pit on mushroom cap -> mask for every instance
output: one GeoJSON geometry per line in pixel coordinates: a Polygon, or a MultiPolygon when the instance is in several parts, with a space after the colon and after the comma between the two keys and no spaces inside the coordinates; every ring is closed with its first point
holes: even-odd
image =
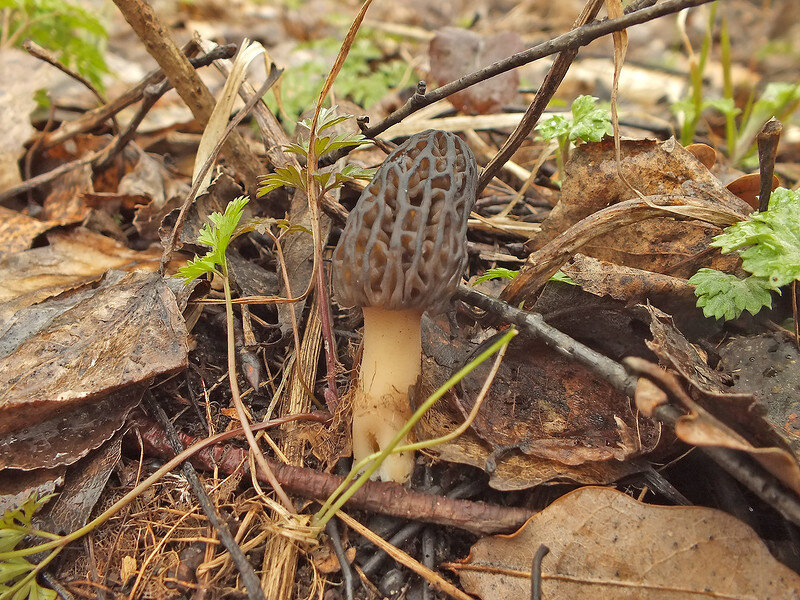
{"type": "MultiPolygon", "coordinates": [[[[333,256],[333,281],[337,299],[342,306],[361,306],[364,311],[363,357],[358,384],[353,392],[353,453],[356,461],[386,446],[411,414],[407,391],[418,379],[421,361],[420,322],[423,311],[438,312],[446,308],[466,264],[466,237],[467,219],[476,199],[477,169],[474,157],[468,146],[454,134],[429,129],[411,137],[389,155],[365,190],[351,213],[333,256]]],[[[408,452],[389,456],[376,475],[383,480],[407,481],[413,467],[413,457],[408,452]]]]}

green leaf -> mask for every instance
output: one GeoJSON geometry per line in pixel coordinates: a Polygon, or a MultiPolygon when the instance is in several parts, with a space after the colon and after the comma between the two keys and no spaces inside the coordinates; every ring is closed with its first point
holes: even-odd
{"type": "Polygon", "coordinates": [[[703,309],[705,317],[723,318],[727,320],[736,319],[746,310],[755,316],[763,307],[771,307],[772,297],[770,293],[770,282],[765,278],[753,276],[743,279],[714,269],[702,268],[687,281],[695,287],[695,294],[698,298],[697,306],[703,309]]]}
{"type": "Polygon", "coordinates": [[[477,285],[486,281],[494,279],[508,279],[510,280],[515,278],[519,272],[518,270],[512,270],[500,267],[495,267],[488,270],[474,281],[473,286],[477,285]]]}
{"type": "Polygon", "coordinates": [[[274,173],[267,176],[263,179],[256,196],[261,197],[274,190],[280,187],[294,187],[300,189],[305,189],[306,185],[306,169],[297,167],[290,165],[291,166],[277,168],[274,173]]]}
{"type": "Polygon", "coordinates": [[[544,140],[558,139],[559,137],[567,135],[570,129],[570,122],[562,115],[554,115],[538,124],[535,128],[544,140]]]}
{"type": "Polygon", "coordinates": [[[783,188],[778,188],[771,194],[767,212],[755,212],[749,220],[743,221],[725,229],[723,233],[715,237],[711,245],[721,248],[723,254],[739,249],[743,268],[754,275],[768,280],[772,289],[777,289],[794,281],[800,279],[800,211],[800,193],[783,188]]]}
{"type": "Polygon", "coordinates": [[[585,142],[599,142],[604,136],[613,134],[613,129],[608,111],[597,106],[598,99],[592,96],[582,95],[575,99],[572,104],[573,121],[569,134],[570,141],[581,140],[585,142]]]}
{"type": "Polygon", "coordinates": [[[576,286],[580,286],[580,284],[571,279],[568,275],[559,270],[553,276],[549,278],[550,281],[554,281],[576,286]]]}
{"type": "Polygon", "coordinates": [[[248,198],[241,196],[228,203],[224,214],[213,212],[209,217],[210,223],[204,224],[198,237],[198,243],[209,246],[211,249],[204,257],[196,257],[178,271],[177,276],[184,279],[186,283],[204,274],[217,272],[217,265],[222,266],[224,273],[226,262],[225,255],[228,246],[236,231],[243,214],[244,206],[249,202],[248,198]]]}

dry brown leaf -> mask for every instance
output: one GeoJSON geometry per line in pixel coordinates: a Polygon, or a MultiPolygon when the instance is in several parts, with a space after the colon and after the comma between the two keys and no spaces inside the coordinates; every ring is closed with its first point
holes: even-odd
{"type": "MultiPolygon", "coordinates": [[[[758,210],[759,206],[760,180],[760,173],[753,173],[741,176],[727,184],[726,188],[738,197],[749,204],[754,210],[758,210]]],[[[780,181],[777,176],[773,175],[772,186],[773,191],[780,185],[780,181]]]]}
{"type": "MultiPolygon", "coordinates": [[[[712,237],[720,232],[720,228],[698,221],[678,221],[666,215],[661,217],[619,227],[588,242],[581,251],[596,258],[631,267],[683,277],[691,276],[700,266],[711,266],[723,270],[737,259],[706,252],[712,237]]],[[[740,214],[743,219],[752,209],[724,188],[717,178],[689,152],[671,138],[665,142],[646,140],[622,140],[620,172],[645,196],[673,195],[712,201],[725,211],[740,214]]],[[[609,206],[634,197],[634,192],[619,180],[612,141],[584,144],[577,148],[567,165],[560,201],[543,223],[541,233],[533,237],[534,247],[539,248],[572,225],[591,214],[609,206]]],[[[685,207],[671,207],[672,211],[695,219],[712,218],[693,206],[688,214],[685,207]]]]}
{"type": "MultiPolygon", "coordinates": [[[[443,85],[509,56],[523,49],[522,41],[517,34],[509,32],[501,32],[486,36],[462,29],[447,27],[439,30],[430,43],[429,52],[432,76],[438,84],[443,85]]],[[[467,114],[484,114],[497,112],[516,98],[519,79],[518,70],[512,70],[451,95],[448,99],[456,109],[467,114]]]]}
{"type": "Polygon", "coordinates": [[[457,571],[465,590],[486,600],[519,600],[530,596],[530,575],[533,556],[542,543],[550,550],[541,563],[542,597],[548,600],[574,600],[582,598],[624,600],[684,600],[688,598],[742,600],[782,600],[800,597],[800,577],[774,559],[751,528],[721,511],[702,507],[668,507],[643,504],[616,490],[588,487],[569,493],[529,520],[521,530],[511,536],[493,536],[477,541],[465,562],[447,565],[457,571]]]}
{"type": "MultiPolygon", "coordinates": [[[[450,443],[437,446],[435,451],[442,459],[476,465],[493,475],[491,485],[500,489],[517,489],[555,478],[592,482],[609,481],[642,468],[634,458],[653,449],[658,440],[658,431],[651,421],[637,421],[628,399],[583,367],[560,356],[542,343],[518,336],[513,342],[469,431],[450,443]],[[639,437],[629,434],[637,430],[639,437]]],[[[479,345],[468,337],[465,331],[448,329],[447,319],[423,320],[424,370],[418,397],[425,398],[475,353],[479,345]]],[[[451,431],[463,421],[487,375],[489,364],[483,364],[467,376],[456,389],[433,407],[416,432],[421,439],[437,437],[451,431]]]]}
{"type": "Polygon", "coordinates": [[[109,269],[156,269],[161,252],[155,251],[136,252],[109,238],[82,228],[66,231],[52,231],[47,234],[48,246],[32,249],[0,259],[0,336],[4,333],[14,315],[26,307],[80,286],[97,281],[109,269]]]}
{"type": "Polygon", "coordinates": [[[154,376],[184,368],[187,362],[187,332],[173,293],[160,274],[139,271],[128,274],[111,272],[97,289],[90,290],[75,304],[66,306],[63,299],[54,299],[16,315],[13,324],[0,339],[0,433],[8,433],[37,423],[70,409],[117,390],[147,381],[154,376]]]}

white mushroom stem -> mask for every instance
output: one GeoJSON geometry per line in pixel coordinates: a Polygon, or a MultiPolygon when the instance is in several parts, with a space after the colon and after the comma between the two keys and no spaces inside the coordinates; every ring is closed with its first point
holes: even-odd
{"type": "MultiPolygon", "coordinates": [[[[420,326],[422,310],[402,310],[396,311],[375,307],[364,307],[363,352],[358,386],[353,401],[353,454],[355,463],[388,445],[411,415],[407,390],[416,383],[421,371],[421,341],[420,326]]],[[[412,451],[390,455],[376,473],[377,477],[385,481],[405,482],[411,475],[414,459],[412,451]]],[[[402,440],[400,444],[407,444],[410,440],[402,440]]]]}

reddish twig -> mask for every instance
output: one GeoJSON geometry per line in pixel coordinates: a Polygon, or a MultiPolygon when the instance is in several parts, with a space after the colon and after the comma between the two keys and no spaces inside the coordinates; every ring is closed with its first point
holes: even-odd
{"type": "MultiPolygon", "coordinates": [[[[346,506],[399,517],[420,520],[455,527],[478,534],[486,534],[515,531],[535,512],[523,508],[506,507],[463,500],[458,500],[409,490],[400,484],[381,482],[368,482],[348,500],[346,506]]],[[[288,493],[324,501],[341,483],[344,478],[306,468],[291,466],[268,459],[272,472],[288,493]]],[[[218,445],[200,450],[191,460],[198,469],[211,470],[215,467],[225,473],[231,473],[241,468],[248,471],[247,450],[227,445],[218,445]]],[[[163,457],[171,456],[173,452],[160,427],[153,423],[140,422],[139,429],[147,453],[163,457]]],[[[193,444],[198,440],[186,434],[178,434],[185,447],[193,444]]],[[[263,475],[259,473],[259,480],[264,481],[263,475]]]]}

